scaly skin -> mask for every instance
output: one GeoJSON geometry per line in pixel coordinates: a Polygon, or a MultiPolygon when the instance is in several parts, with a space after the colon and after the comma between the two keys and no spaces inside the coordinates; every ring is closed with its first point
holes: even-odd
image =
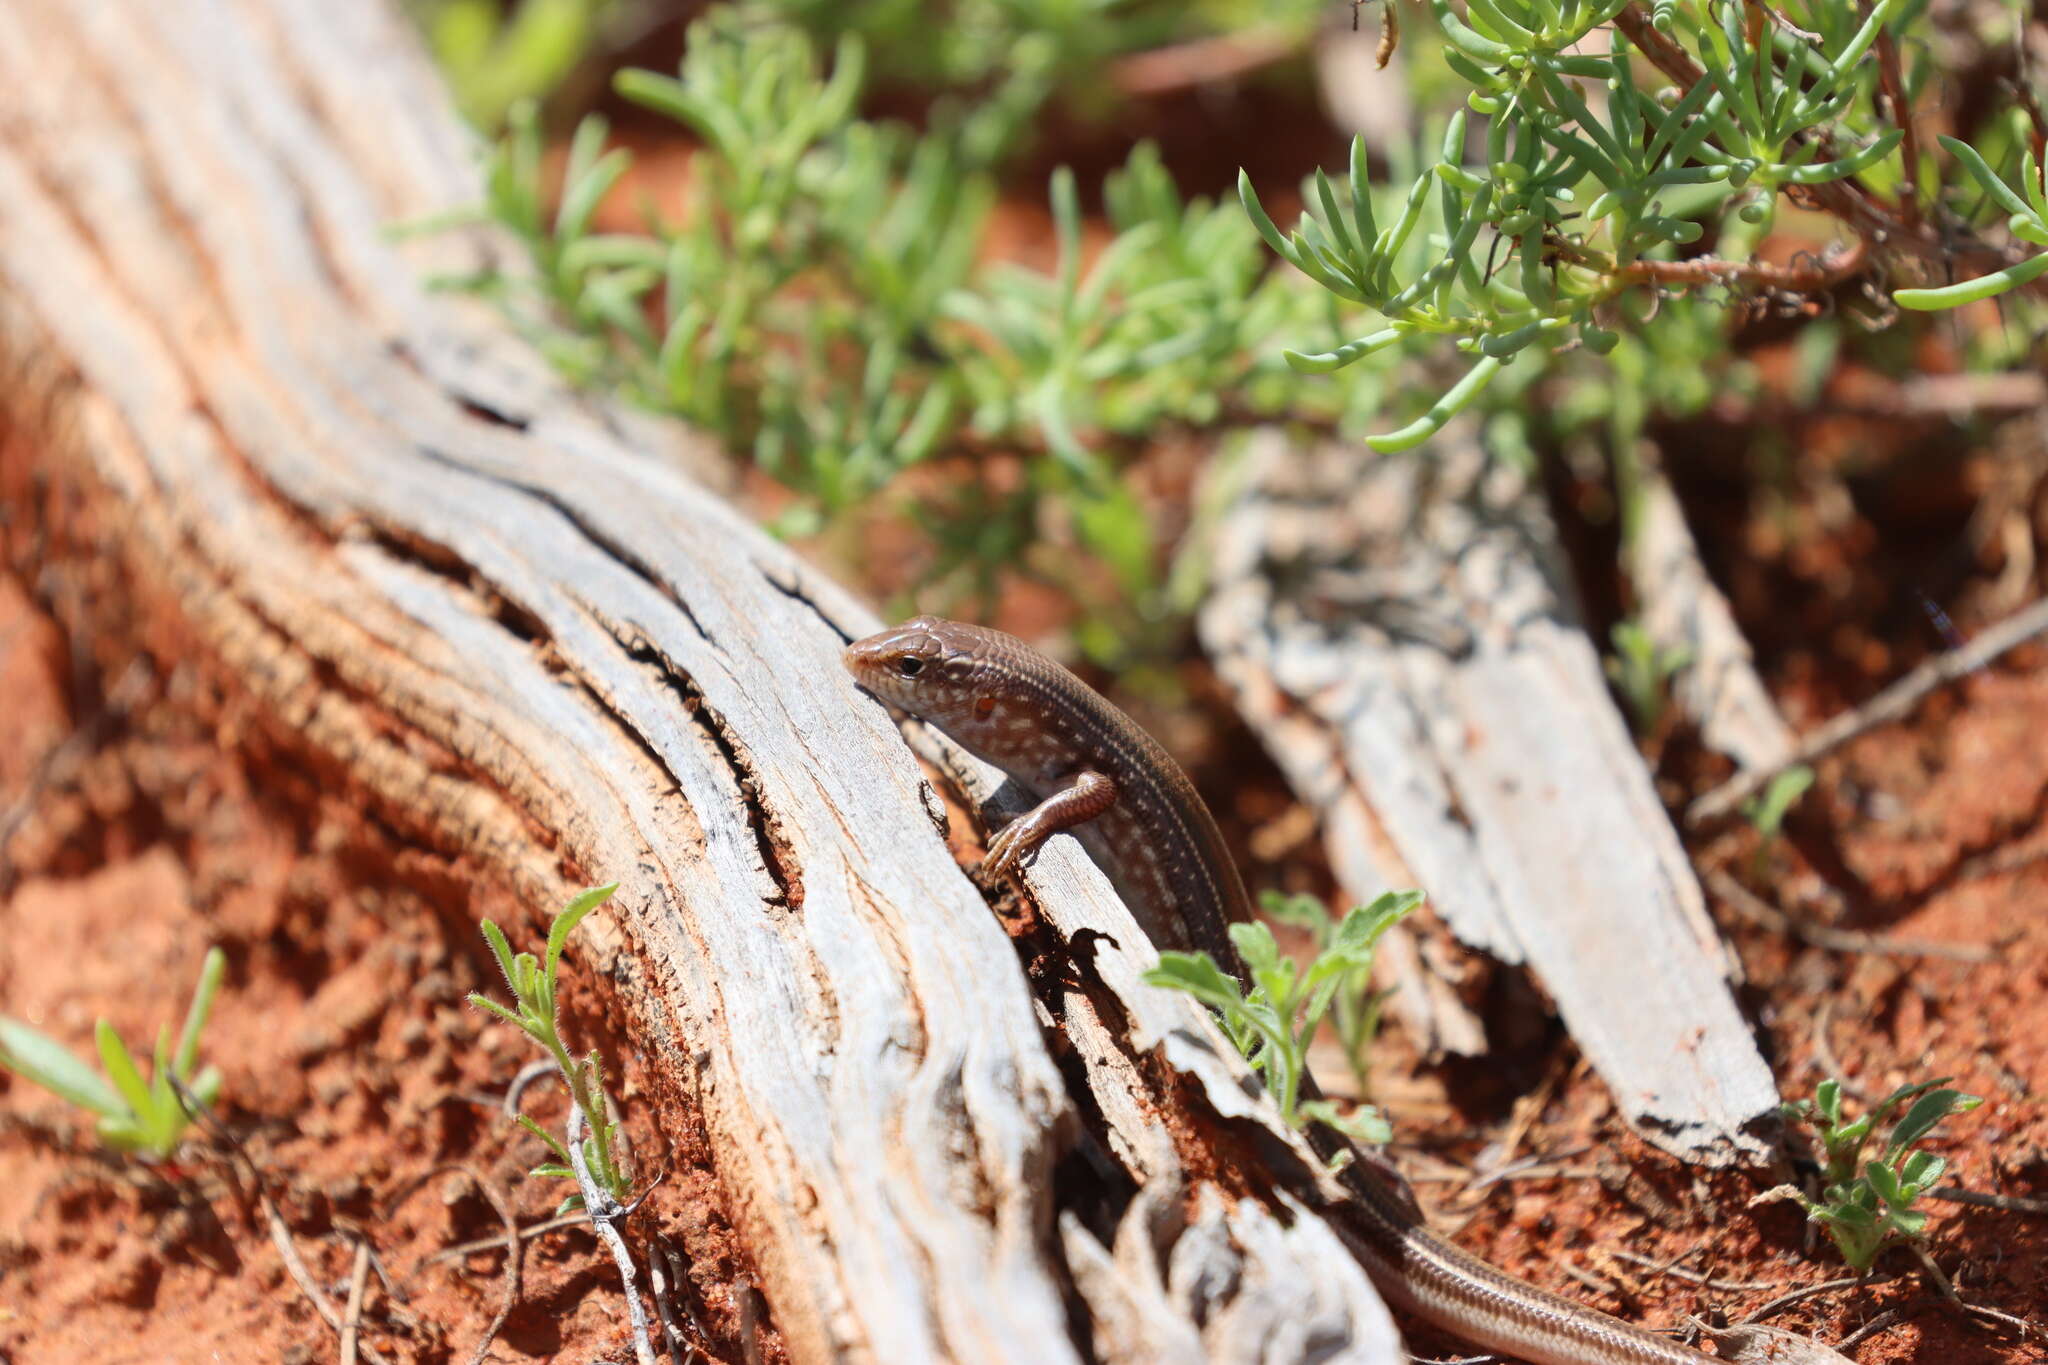
{"type": "MultiPolygon", "coordinates": [[[[1215,822],[1184,772],[1150,735],[1072,673],[1009,634],[926,615],[853,644],[844,651],[845,664],[862,687],[892,705],[926,721],[1027,788],[1041,803],[991,840],[985,869],[993,876],[1011,875],[1050,835],[1069,828],[1080,837],[1154,938],[1168,946],[1200,949],[1243,978],[1226,926],[1251,917],[1248,896],[1215,822]]],[[[1542,1365],[1709,1365],[1712,1357],[1522,1282],[1472,1256],[1429,1231],[1367,1162],[1352,1168],[1364,1265],[1387,1300],[1468,1341],[1542,1365]]]]}
{"type": "Polygon", "coordinates": [[[1242,978],[1242,966],[1226,931],[1230,922],[1250,919],[1250,900],[1213,818],[1185,773],[1153,738],[1068,670],[1006,633],[927,616],[849,646],[843,657],[858,682],[874,695],[934,725],[971,753],[1007,773],[1041,803],[991,840],[984,870],[992,879],[1012,875],[1052,834],[1072,829],[1136,912],[1146,933],[1164,946],[1202,950],[1242,978]]]}

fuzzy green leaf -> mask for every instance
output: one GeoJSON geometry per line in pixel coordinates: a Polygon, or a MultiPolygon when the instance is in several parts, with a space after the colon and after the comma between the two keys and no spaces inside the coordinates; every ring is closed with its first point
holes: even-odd
{"type": "Polygon", "coordinates": [[[1983,1104],[1983,1098],[1948,1088],[1938,1088],[1922,1094],[1893,1128],[1887,1139],[1886,1152],[1888,1160],[1927,1136],[1938,1123],[1951,1115],[1970,1112],[1983,1104]]]}
{"type": "Polygon", "coordinates": [[[1143,973],[1142,980],[1147,984],[1162,988],[1180,990],[1219,1010],[1230,1011],[1241,1009],[1244,1003],[1240,985],[1205,953],[1190,954],[1164,950],[1157,965],[1143,973]]]}
{"type": "Polygon", "coordinates": [[[576,895],[552,921],[547,942],[545,975],[549,983],[553,982],[568,937],[586,916],[610,899],[619,885],[615,882],[586,890],[576,895]]]}

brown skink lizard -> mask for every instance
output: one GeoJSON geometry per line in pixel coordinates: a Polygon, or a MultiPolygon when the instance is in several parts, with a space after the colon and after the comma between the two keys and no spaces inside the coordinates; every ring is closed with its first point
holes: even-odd
{"type": "Polygon", "coordinates": [[[1012,636],[969,624],[923,616],[847,647],[845,664],[865,690],[937,727],[962,747],[1017,780],[1040,804],[993,836],[982,869],[992,882],[1010,877],[1052,835],[1068,829],[1080,839],[1156,943],[1206,952],[1225,970],[1244,975],[1227,926],[1250,918],[1250,901],[1214,819],[1184,771],[1150,735],[1070,671],[1012,636]]]}
{"type": "MultiPolygon", "coordinates": [[[[1010,634],[926,615],[848,646],[844,662],[860,685],[880,699],[926,721],[1024,786],[1040,803],[991,839],[983,870],[996,880],[1016,872],[1036,848],[1061,829],[1074,831],[1137,913],[1146,932],[1167,946],[1203,950],[1242,979],[1242,965],[1227,935],[1228,924],[1251,915],[1245,888],[1211,815],[1180,766],[1131,719],[1069,671],[1010,634]]],[[[1432,1233],[1366,1161],[1353,1168],[1364,1183],[1365,1267],[1388,1300],[1469,1341],[1543,1365],[1709,1365],[1714,1358],[1513,1278],[1432,1233]]]]}

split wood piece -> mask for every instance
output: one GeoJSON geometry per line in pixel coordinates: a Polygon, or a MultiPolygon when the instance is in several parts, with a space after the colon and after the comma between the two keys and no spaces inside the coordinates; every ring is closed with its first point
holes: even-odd
{"type": "Polygon", "coordinates": [[[1210,594],[1199,615],[1199,632],[1244,712],[1298,792],[1322,814],[1330,856],[1346,895],[1360,903],[1389,888],[1416,886],[1465,945],[1533,972],[1634,1129],[1683,1160],[1712,1164],[1762,1160],[1776,1088],[1726,985],[1727,955],[1705,910],[1703,894],[1603,681],[1598,657],[1569,612],[1551,526],[1533,488],[1454,429],[1419,454],[1383,458],[1330,442],[1306,447],[1268,430],[1249,440],[1214,530],[1210,594]]]}
{"type": "Polygon", "coordinates": [[[1086,962],[1031,989],[1014,945],[942,842],[924,775],[883,710],[851,685],[837,651],[876,619],[677,468],[715,463],[672,431],[568,394],[493,315],[420,287],[428,271],[477,269],[488,243],[470,238],[390,239],[387,226],[477,200],[476,154],[395,6],[363,0],[104,0],[0,7],[0,529],[16,571],[68,569],[89,582],[64,624],[97,648],[108,677],[143,647],[187,681],[154,704],[201,707],[229,696],[221,762],[258,734],[334,800],[364,808],[473,946],[475,918],[523,906],[528,939],[577,886],[617,878],[621,893],[578,931],[575,968],[605,981],[677,1164],[651,1201],[689,1199],[693,1265],[740,1265],[740,1280],[697,1284],[712,1335],[738,1355],[755,1280],[791,1360],[1128,1360],[1148,1338],[1198,1341],[1213,1360],[1400,1360],[1397,1336],[1365,1277],[1344,1190],[1276,1116],[1198,1006],[1135,981],[1153,952],[1098,872],[1049,847],[1034,877],[1063,928],[1086,921],[1108,936],[1086,962]],[[1139,1215],[1151,1188],[1184,1191],[1185,1219],[1148,1216],[1142,1230],[1157,1258],[1092,1254],[1085,1239],[1139,1215]]]}
{"type": "Polygon", "coordinates": [[[1696,725],[1706,746],[1733,759],[1741,769],[1777,769],[1787,762],[1796,740],[1754,668],[1753,654],[1725,598],[1707,573],[1675,492],[1660,470],[1646,467],[1640,490],[1639,522],[1626,565],[1639,599],[1639,622],[1660,651],[1683,650],[1688,661],[1671,679],[1672,698],[1696,725]]]}

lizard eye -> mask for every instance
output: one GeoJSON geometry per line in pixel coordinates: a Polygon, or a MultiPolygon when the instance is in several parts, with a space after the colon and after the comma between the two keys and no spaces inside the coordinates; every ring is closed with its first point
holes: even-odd
{"type": "Polygon", "coordinates": [[[908,678],[916,678],[922,672],[924,665],[924,660],[918,656],[905,654],[896,659],[896,670],[901,677],[908,678]]]}

